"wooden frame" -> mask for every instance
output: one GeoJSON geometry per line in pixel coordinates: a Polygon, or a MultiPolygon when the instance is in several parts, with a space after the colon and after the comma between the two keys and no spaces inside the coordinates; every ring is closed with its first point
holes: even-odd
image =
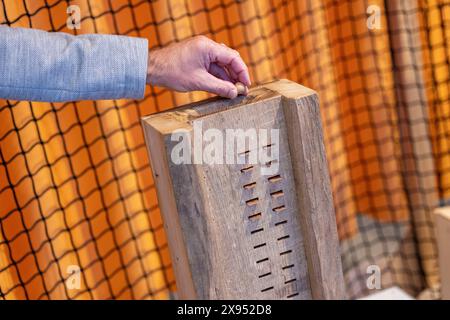
{"type": "Polygon", "coordinates": [[[446,300],[450,300],[450,207],[443,207],[435,209],[434,214],[436,229],[436,234],[438,250],[441,288],[441,299],[446,300]]]}
{"type": "Polygon", "coordinates": [[[314,91],[287,80],[281,80],[251,89],[248,96],[229,100],[216,98],[144,117],[142,121],[161,210],[170,248],[180,299],[343,299],[345,294],[338,239],[327,164],[323,143],[323,136],[317,95],[314,91]],[[273,161],[249,165],[248,159],[254,150],[234,150],[245,158],[243,163],[221,164],[175,164],[171,155],[178,140],[173,142],[173,133],[182,130],[191,140],[195,140],[194,128],[201,124],[201,132],[212,129],[225,134],[227,129],[275,129],[279,134],[278,141],[271,140],[265,145],[259,145],[258,150],[269,147],[272,155],[279,149],[279,156],[273,161]],[[278,170],[276,174],[262,175],[260,169],[265,165],[270,167],[276,163],[278,170]]]}
{"type": "Polygon", "coordinates": [[[431,140],[429,134],[429,121],[428,106],[423,73],[421,42],[417,13],[419,9],[416,1],[386,1],[388,27],[391,42],[393,63],[395,67],[394,77],[396,92],[400,140],[399,145],[401,149],[401,161],[404,183],[414,225],[418,226],[415,231],[418,242],[420,257],[428,257],[421,261],[425,274],[426,283],[428,287],[436,287],[439,283],[439,279],[437,267],[437,249],[434,235],[433,212],[439,200],[431,140]]]}

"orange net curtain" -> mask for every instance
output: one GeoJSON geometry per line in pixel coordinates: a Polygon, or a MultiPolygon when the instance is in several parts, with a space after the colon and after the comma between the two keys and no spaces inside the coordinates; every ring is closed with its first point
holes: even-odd
{"type": "MultiPolygon", "coordinates": [[[[429,231],[433,228],[430,220],[423,226],[414,224],[411,196],[405,185],[405,156],[401,150],[403,121],[398,111],[398,86],[395,82],[396,67],[393,59],[392,32],[409,32],[407,24],[401,31],[392,31],[387,17],[390,13],[383,0],[310,0],[306,1],[256,0],[170,0],[166,1],[122,0],[71,1],[55,0],[2,0],[0,4],[0,22],[15,27],[31,27],[51,31],[117,34],[149,38],[150,50],[196,35],[203,34],[237,49],[249,66],[253,82],[262,83],[278,78],[288,78],[316,90],[320,97],[326,148],[330,171],[347,288],[350,298],[370,293],[366,286],[367,266],[375,264],[382,269],[384,287],[397,284],[412,294],[437,283],[436,254],[429,231]],[[81,11],[81,30],[71,30],[66,27],[68,5],[78,5],[81,11]],[[369,29],[367,9],[371,4],[380,9],[380,28],[369,29]]],[[[0,296],[6,299],[23,298],[63,299],[68,298],[169,298],[176,289],[166,240],[139,120],[142,116],[207,97],[206,93],[179,94],[164,89],[148,87],[143,101],[124,100],[49,104],[0,100],[0,296]],[[68,267],[80,266],[81,284],[80,289],[68,289],[65,281],[69,279],[68,267]]],[[[429,116],[428,129],[433,148],[432,160],[435,166],[429,176],[436,175],[439,196],[444,204],[450,195],[450,125],[449,84],[450,2],[434,0],[398,1],[409,9],[395,14],[417,16],[421,47],[406,47],[399,50],[421,50],[423,60],[416,63],[423,71],[429,116]]]]}

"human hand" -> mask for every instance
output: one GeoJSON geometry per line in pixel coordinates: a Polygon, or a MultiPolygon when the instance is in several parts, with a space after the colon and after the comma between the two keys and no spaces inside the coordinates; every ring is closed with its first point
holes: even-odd
{"type": "Polygon", "coordinates": [[[147,73],[147,83],[152,85],[165,87],[182,92],[199,90],[205,91],[229,98],[235,98],[238,94],[238,90],[234,83],[240,82],[247,87],[251,84],[248,69],[238,52],[224,45],[219,44],[203,36],[198,36],[176,43],[160,49],[151,50],[149,54],[149,59],[147,73]]]}

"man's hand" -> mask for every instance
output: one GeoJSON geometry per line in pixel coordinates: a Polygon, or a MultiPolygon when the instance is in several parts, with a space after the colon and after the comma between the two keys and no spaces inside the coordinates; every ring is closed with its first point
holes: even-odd
{"type": "Polygon", "coordinates": [[[251,85],[248,69],[238,52],[224,45],[219,44],[203,36],[197,36],[158,50],[150,50],[147,74],[147,83],[153,85],[166,87],[181,92],[200,90],[205,91],[229,98],[235,98],[238,94],[237,87],[233,84],[240,82],[246,86],[251,85]]]}

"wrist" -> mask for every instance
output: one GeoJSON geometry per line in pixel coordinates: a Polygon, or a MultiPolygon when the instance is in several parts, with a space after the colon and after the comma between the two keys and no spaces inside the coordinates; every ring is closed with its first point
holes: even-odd
{"type": "Polygon", "coordinates": [[[147,84],[155,85],[159,85],[160,84],[161,74],[160,75],[161,71],[162,68],[160,58],[159,60],[160,49],[153,49],[155,50],[150,50],[148,58],[147,74],[147,78],[146,80],[147,84]]]}

